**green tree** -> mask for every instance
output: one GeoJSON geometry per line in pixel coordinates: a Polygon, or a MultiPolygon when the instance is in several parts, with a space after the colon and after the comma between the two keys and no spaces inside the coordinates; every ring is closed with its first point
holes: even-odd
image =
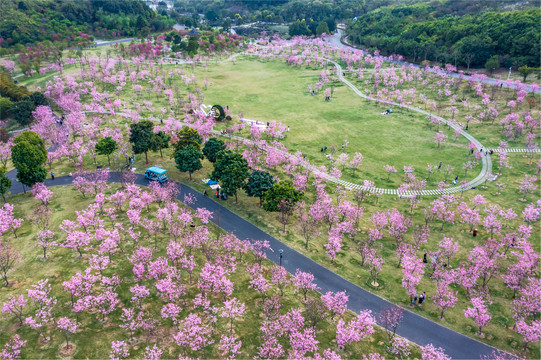
{"type": "Polygon", "coordinates": [[[252,174],[248,177],[248,181],[244,187],[247,195],[251,197],[260,197],[260,202],[259,206],[262,207],[262,198],[264,193],[268,190],[272,188],[275,183],[273,176],[269,173],[265,171],[257,170],[253,170],[252,174]]]}
{"type": "Polygon", "coordinates": [[[520,75],[523,76],[523,82],[527,82],[526,81],[527,76],[533,73],[538,69],[525,65],[518,68],[518,70],[520,75]]]}
{"type": "Polygon", "coordinates": [[[295,189],[293,185],[290,181],[284,181],[277,183],[263,194],[263,209],[272,212],[281,212],[280,222],[284,225],[283,230],[285,233],[285,228],[289,218],[292,213],[296,203],[303,198],[303,193],[295,189]]]}
{"type": "Polygon", "coordinates": [[[192,179],[192,173],[202,168],[201,159],[204,159],[203,155],[200,150],[196,147],[192,145],[187,146],[182,148],[175,152],[174,156],[176,164],[177,169],[181,172],[189,172],[190,182],[192,179]]]}
{"type": "Polygon", "coordinates": [[[225,171],[220,180],[221,187],[226,195],[230,196],[235,195],[235,203],[238,203],[238,190],[244,187],[247,178],[249,174],[249,167],[245,159],[241,159],[244,161],[236,161],[230,164],[226,167],[225,171]]]}
{"type": "Polygon", "coordinates": [[[31,187],[37,182],[43,182],[46,177],[46,171],[43,165],[47,159],[47,152],[43,140],[35,133],[30,131],[26,131],[15,138],[14,142],[15,144],[12,149],[12,154],[11,159],[17,170],[17,180],[24,185],[31,187]]]}
{"type": "Polygon", "coordinates": [[[140,30],[145,27],[148,27],[148,23],[145,18],[141,15],[139,15],[136,20],[136,21],[135,25],[136,29],[140,30]]]}
{"type": "Polygon", "coordinates": [[[47,99],[42,92],[34,92],[28,96],[22,99],[24,100],[28,100],[32,101],[35,106],[35,107],[40,106],[44,106],[49,104],[48,100],[47,99]]]}
{"type": "Polygon", "coordinates": [[[330,32],[334,32],[336,29],[336,22],[334,18],[328,17],[329,18],[325,18],[324,20],[327,24],[330,32]]]}
{"type": "Polygon", "coordinates": [[[34,103],[30,100],[23,100],[18,102],[12,107],[10,111],[11,117],[21,125],[25,126],[29,124],[32,120],[32,112],[34,111],[35,107],[34,103]]]}
{"type": "Polygon", "coordinates": [[[222,140],[215,138],[210,138],[205,144],[202,151],[203,153],[210,162],[215,163],[217,160],[217,154],[221,151],[226,149],[226,145],[225,144],[222,140]]]}
{"type": "Polygon", "coordinates": [[[186,50],[189,55],[193,55],[197,54],[199,48],[199,44],[196,38],[194,37],[190,37],[189,41],[188,39],[188,44],[186,48],[186,50]]]}
{"type": "Polygon", "coordinates": [[[186,126],[176,133],[178,140],[174,144],[175,152],[187,146],[192,145],[198,149],[199,149],[202,142],[202,138],[195,129],[186,126]]]}
{"type": "Polygon", "coordinates": [[[17,176],[17,180],[26,186],[31,187],[37,183],[42,182],[46,179],[47,173],[45,167],[41,166],[37,167],[23,167],[18,169],[17,176]]]}
{"type": "Polygon", "coordinates": [[[224,32],[229,32],[231,28],[231,21],[229,17],[223,21],[222,27],[224,32]]]}
{"type": "Polygon", "coordinates": [[[154,134],[151,139],[151,150],[154,151],[160,151],[160,155],[163,159],[163,155],[162,150],[169,147],[170,136],[167,135],[162,131],[159,132],[154,134]]]}
{"type": "Polygon", "coordinates": [[[4,119],[7,117],[8,111],[12,108],[14,103],[8,98],[4,97],[0,97],[0,119],[4,119]]]}
{"type": "Polygon", "coordinates": [[[152,143],[151,142],[153,134],[153,129],[154,125],[151,121],[147,120],[142,120],[137,123],[131,124],[130,129],[130,136],[129,140],[133,145],[133,150],[135,154],[139,154],[144,153],[145,155],[146,162],[148,165],[148,157],[147,153],[151,148],[152,143]]]}
{"type": "MultiPolygon", "coordinates": [[[[18,145],[24,142],[26,142],[32,145],[40,152],[45,160],[47,157],[47,150],[44,141],[40,138],[38,134],[32,131],[24,131],[14,139],[14,145],[18,145]]],[[[42,162],[40,157],[35,164],[35,165],[44,163],[46,161],[44,160],[42,162]]],[[[13,154],[13,148],[12,151],[13,154]]]]}
{"type": "Polygon", "coordinates": [[[117,143],[110,137],[106,137],[98,141],[95,147],[98,154],[103,155],[107,155],[109,167],[111,165],[110,162],[110,154],[112,154],[117,148],[117,143]]]}
{"type": "Polygon", "coordinates": [[[289,35],[292,36],[302,36],[309,35],[310,31],[307,26],[306,22],[303,20],[301,21],[297,20],[297,21],[289,25],[289,35]]]}
{"type": "Polygon", "coordinates": [[[492,75],[494,71],[500,67],[500,65],[499,56],[495,55],[490,58],[489,58],[485,64],[485,69],[490,73],[488,74],[492,75]]]}
{"type": "Polygon", "coordinates": [[[225,173],[228,166],[233,163],[236,162],[246,161],[241,154],[231,152],[230,150],[223,150],[217,153],[217,161],[213,164],[214,168],[211,174],[211,177],[213,180],[220,181],[222,177],[225,173]]]}
{"type": "Polygon", "coordinates": [[[284,200],[290,202],[292,206],[296,203],[303,198],[304,194],[296,189],[290,181],[281,181],[281,182],[274,184],[272,188],[266,191],[263,195],[263,209],[270,212],[276,212],[280,211],[280,203],[284,200]]]}
{"type": "Polygon", "coordinates": [[[249,167],[247,161],[243,158],[241,154],[236,153],[226,150],[221,150],[217,156],[217,160],[214,164],[214,169],[211,175],[211,178],[220,182],[221,187],[224,191],[224,193],[230,196],[235,195],[235,202],[238,202],[238,197],[237,190],[243,187],[249,174],[249,167]]]}
{"type": "Polygon", "coordinates": [[[0,194],[2,197],[4,201],[4,203],[6,203],[6,199],[5,195],[10,193],[9,192],[10,187],[11,189],[12,184],[11,180],[5,176],[7,170],[5,166],[0,166],[0,194]]]}
{"type": "Polygon", "coordinates": [[[321,36],[323,33],[328,34],[330,34],[330,31],[327,22],[323,21],[321,21],[318,25],[316,29],[316,34],[317,36],[321,36]]]}

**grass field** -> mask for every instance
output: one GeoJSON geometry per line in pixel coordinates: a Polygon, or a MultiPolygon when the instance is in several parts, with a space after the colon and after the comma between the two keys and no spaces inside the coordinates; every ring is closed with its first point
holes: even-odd
{"type": "MultiPolygon", "coordinates": [[[[354,177],[349,170],[344,171],[345,180],[371,180],[381,187],[397,187],[400,182],[402,165],[414,165],[419,178],[426,176],[426,163],[437,165],[441,160],[444,165],[454,166],[456,175],[463,175],[462,163],[467,160],[467,142],[462,138],[455,144],[451,139],[438,150],[434,138],[435,131],[427,128],[423,117],[405,110],[395,109],[393,115],[381,116],[385,106],[367,102],[355,96],[349,88],[337,85],[331,102],[325,102],[322,95],[314,96],[307,95],[307,85],[318,81],[318,71],[296,68],[280,63],[244,59],[236,62],[194,68],[197,79],[208,77],[211,83],[206,91],[204,103],[228,105],[235,115],[242,112],[246,118],[263,121],[277,120],[292,128],[283,143],[293,152],[300,150],[315,164],[329,164],[319,150],[323,146],[333,144],[339,148],[346,138],[350,144],[346,150],[351,156],[356,150],[365,156],[364,164],[354,177]],[[387,174],[382,170],[385,164],[393,165],[400,171],[386,182],[387,174]]],[[[323,246],[327,241],[326,229],[322,228],[322,235],[312,240],[307,250],[296,226],[296,219],[292,219],[284,235],[276,215],[267,213],[258,208],[257,200],[246,197],[241,191],[239,198],[240,206],[229,201],[221,203],[281,240],[348,279],[402,306],[408,305],[408,298],[401,284],[401,271],[396,267],[397,261],[393,240],[386,234],[381,242],[380,256],[387,259],[381,274],[381,288],[373,289],[367,284],[368,270],[359,266],[360,261],[353,242],[345,239],[343,250],[332,263],[327,259],[323,246]]],[[[510,154],[511,169],[504,169],[503,174],[496,182],[502,182],[506,187],[500,194],[494,182],[487,182],[487,189],[481,188],[474,192],[466,192],[462,200],[458,194],[458,202],[470,200],[475,194],[482,194],[492,203],[506,208],[513,207],[519,216],[510,226],[518,226],[521,212],[528,203],[539,199],[539,191],[527,196],[528,202],[516,202],[521,195],[518,191],[519,182],[526,173],[534,175],[538,173],[535,166],[529,166],[527,157],[520,154],[510,154]]],[[[510,305],[512,293],[500,279],[494,279],[491,285],[492,304],[489,308],[494,320],[484,331],[486,336],[480,340],[510,352],[522,345],[521,336],[509,329],[513,323],[510,305]]],[[[439,223],[431,224],[431,236],[428,243],[422,251],[434,249],[443,236],[451,236],[461,244],[462,248],[451,265],[461,263],[475,244],[467,225],[458,223],[458,214],[454,225],[447,224],[441,233],[439,223]]],[[[447,311],[443,325],[473,337],[476,330],[472,320],[464,318],[463,311],[469,304],[462,289],[457,287],[459,301],[456,308],[447,311]]],[[[409,202],[383,196],[378,200],[371,195],[363,204],[365,211],[360,237],[366,237],[370,214],[395,207],[409,215],[409,202]]],[[[169,169],[172,178],[188,183],[188,175],[178,173],[168,150],[162,160],[157,153],[149,155],[151,164],[159,164],[169,169]]],[[[439,312],[429,301],[435,287],[426,275],[421,284],[429,296],[426,307],[414,311],[437,322],[439,312]]],[[[477,125],[470,131],[481,140],[497,144],[499,125],[481,127],[477,125]]],[[[424,224],[423,209],[430,206],[431,198],[424,198],[411,215],[414,225],[424,224]]],[[[205,187],[198,179],[209,176],[213,166],[205,160],[203,169],[195,173],[193,186],[202,192],[205,187]]],[[[129,84],[120,97],[129,103],[135,99],[129,84]]],[[[135,167],[142,173],[147,166],[144,162],[144,155],[137,155],[135,167]]],[[[147,94],[146,98],[153,101],[156,109],[167,104],[163,99],[147,94]]],[[[55,169],[67,173],[73,168],[65,161],[64,164],[55,163],[55,169]]],[[[437,172],[430,177],[431,186],[443,179],[443,172],[437,172]]],[[[479,166],[468,173],[470,179],[476,176],[479,170],[479,166]]],[[[273,174],[283,178],[288,176],[279,170],[273,174]]],[[[85,166],[92,168],[92,162],[87,155],[85,166]]],[[[535,359],[538,354],[534,349],[529,355],[535,359]]],[[[407,241],[411,241],[411,229],[406,235],[407,241]]],[[[443,131],[451,138],[451,133],[442,126],[443,131]]],[[[106,157],[98,157],[98,161],[103,164],[106,157]]],[[[327,189],[332,193],[335,187],[331,184],[327,189]]],[[[311,200],[314,194],[310,192],[306,196],[311,200]]],[[[505,269],[507,262],[502,262],[501,268],[505,269]]],[[[540,245],[534,242],[537,252],[540,245]]]]}
{"type": "MultiPolygon", "coordinates": [[[[26,294],[25,290],[43,279],[48,279],[52,287],[52,293],[58,300],[55,314],[58,318],[62,316],[74,317],[70,304],[69,293],[63,290],[62,283],[78,272],[83,272],[88,266],[89,254],[96,250],[85,250],[82,260],[78,258],[76,253],[67,248],[57,248],[49,252],[48,260],[44,260],[40,248],[35,246],[35,228],[27,218],[38,202],[29,195],[18,195],[8,199],[16,208],[16,215],[27,219],[19,230],[17,238],[9,237],[23,259],[9,275],[12,285],[8,287],[0,286],[0,303],[6,301],[11,294],[26,294]]],[[[129,286],[134,285],[132,265],[127,258],[135,248],[128,239],[124,239],[124,251],[111,255],[112,265],[104,272],[105,276],[118,275],[123,281],[118,290],[122,302],[118,309],[107,315],[105,322],[101,322],[101,316],[96,311],[84,312],[79,317],[81,330],[69,339],[77,346],[72,358],[108,358],[112,340],[126,340],[129,336],[126,330],[119,328],[121,308],[131,307],[129,286]]],[[[265,317],[261,310],[261,296],[248,287],[250,278],[245,271],[246,266],[256,261],[252,255],[245,255],[243,262],[229,278],[235,283],[233,297],[246,304],[246,313],[235,320],[234,331],[242,340],[241,357],[254,357],[261,342],[259,329],[265,317]]],[[[51,323],[44,332],[52,340],[44,342],[37,332],[26,326],[19,328],[14,318],[6,316],[0,324],[0,343],[5,344],[15,330],[29,341],[20,353],[22,358],[43,359],[59,357],[59,352],[64,340],[61,332],[51,323]]],[[[75,220],[75,211],[86,209],[93,201],[91,197],[84,198],[71,186],[53,188],[54,198],[49,205],[52,211],[51,228],[56,230],[63,220],[75,220]]],[[[138,342],[130,347],[130,355],[135,358],[143,358],[145,347],[155,343],[164,351],[164,358],[176,357],[181,349],[172,342],[171,336],[177,332],[176,327],[168,320],[163,320],[159,330],[151,334],[141,330],[134,332],[138,342]]],[[[377,328],[376,333],[363,341],[346,347],[340,354],[345,357],[360,358],[362,354],[374,352],[385,354],[385,335],[383,329],[377,328]]],[[[336,349],[335,332],[337,317],[332,321],[328,318],[317,325],[316,332],[321,351],[326,348],[336,349]]],[[[151,297],[144,302],[144,309],[156,319],[160,320],[160,310],[164,302],[155,294],[153,280],[144,280],[140,283],[151,289],[151,297]]],[[[288,309],[303,308],[302,296],[293,293],[293,288],[288,286],[281,300],[283,315],[288,309]]],[[[197,282],[199,267],[193,275],[194,281],[189,283],[187,274],[184,274],[184,284],[187,288],[186,302],[182,305],[184,315],[192,310],[191,299],[198,293],[197,282]]],[[[229,331],[228,319],[219,319],[215,327],[214,338],[219,340],[219,335],[229,331]]],[[[166,255],[167,236],[158,235],[158,249],[154,251],[154,258],[166,255]]],[[[217,341],[206,350],[207,358],[217,358],[223,356],[217,348],[217,341]]],[[[143,228],[143,235],[137,246],[153,247],[153,240],[148,238],[143,228]]],[[[199,250],[193,250],[200,267],[207,260],[199,250]]],[[[65,234],[57,229],[55,241],[62,242],[65,238],[65,234]]],[[[219,306],[221,298],[209,296],[210,303],[219,306]]],[[[25,310],[25,317],[33,314],[33,305],[29,304],[25,310]]],[[[119,216],[115,221],[128,222],[125,213],[119,216]]],[[[419,349],[412,344],[413,356],[419,356],[419,349]]],[[[271,263],[265,260],[264,266],[268,275],[271,263]]],[[[106,191],[107,196],[117,191],[116,186],[106,191]]],[[[146,215],[155,213],[157,205],[153,205],[146,215]]],[[[105,229],[110,227],[109,219],[105,219],[105,229]]],[[[351,319],[353,314],[345,313],[345,319],[351,319]]],[[[200,352],[192,352],[193,356],[203,356],[200,352]]],[[[219,231],[212,225],[211,232],[219,231]]]]}

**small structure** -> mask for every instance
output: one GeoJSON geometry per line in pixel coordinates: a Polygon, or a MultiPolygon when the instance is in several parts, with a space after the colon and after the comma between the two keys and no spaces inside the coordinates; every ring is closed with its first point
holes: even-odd
{"type": "Polygon", "coordinates": [[[153,167],[148,168],[145,173],[145,178],[151,181],[157,181],[161,183],[162,183],[168,180],[168,171],[164,169],[157,167],[153,166],[153,167]]]}

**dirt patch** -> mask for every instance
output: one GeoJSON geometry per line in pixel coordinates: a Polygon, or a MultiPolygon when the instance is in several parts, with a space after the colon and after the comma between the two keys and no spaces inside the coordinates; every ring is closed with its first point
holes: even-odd
{"type": "Polygon", "coordinates": [[[71,359],[74,354],[76,350],[76,345],[73,343],[69,343],[69,345],[68,345],[65,343],[63,343],[60,349],[59,354],[61,358],[66,360],[71,359]]]}

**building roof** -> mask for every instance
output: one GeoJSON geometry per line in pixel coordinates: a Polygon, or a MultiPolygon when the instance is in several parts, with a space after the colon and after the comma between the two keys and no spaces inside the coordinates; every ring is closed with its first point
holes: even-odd
{"type": "Polygon", "coordinates": [[[157,174],[160,175],[167,173],[167,170],[158,167],[152,166],[154,167],[151,167],[146,170],[147,172],[149,171],[157,174]]]}

